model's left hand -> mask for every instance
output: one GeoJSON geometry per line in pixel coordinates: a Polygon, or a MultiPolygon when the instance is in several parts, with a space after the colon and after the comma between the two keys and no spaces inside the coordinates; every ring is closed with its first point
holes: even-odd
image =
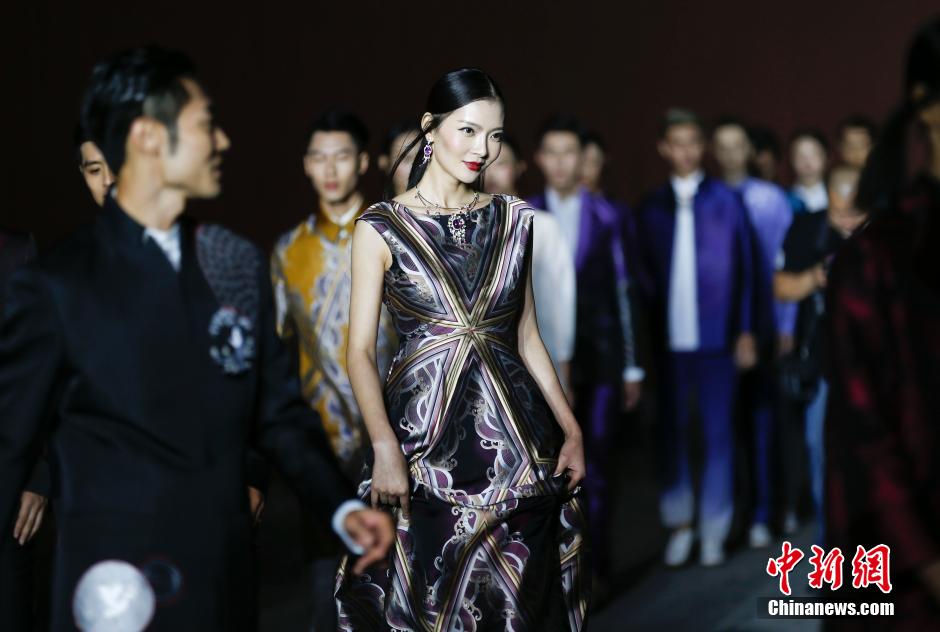
{"type": "Polygon", "coordinates": [[[623,381],[623,405],[626,412],[630,412],[636,408],[642,396],[642,381],[623,381]]]}
{"type": "Polygon", "coordinates": [[[394,526],[393,519],[387,512],[375,509],[368,508],[350,512],[347,516],[343,525],[349,535],[354,541],[366,550],[356,562],[352,571],[357,575],[361,574],[372,564],[385,558],[394,538],[394,526]]]}
{"type": "Polygon", "coordinates": [[[251,515],[255,524],[260,523],[261,517],[265,504],[264,494],[257,488],[249,486],[248,491],[250,510],[251,515]]]}
{"type": "Polygon", "coordinates": [[[740,334],[736,342],[734,353],[735,364],[739,370],[748,370],[754,367],[757,363],[757,354],[756,341],[752,333],[747,332],[740,334]]]}
{"type": "Polygon", "coordinates": [[[14,528],[14,538],[22,545],[32,539],[38,530],[42,522],[47,501],[46,497],[29,491],[24,491],[21,496],[20,506],[14,528]]]}
{"type": "Polygon", "coordinates": [[[555,477],[567,472],[569,476],[568,489],[570,491],[574,490],[584,479],[586,471],[585,460],[583,446],[583,439],[580,431],[567,434],[558,457],[558,462],[554,474],[555,477]]]}

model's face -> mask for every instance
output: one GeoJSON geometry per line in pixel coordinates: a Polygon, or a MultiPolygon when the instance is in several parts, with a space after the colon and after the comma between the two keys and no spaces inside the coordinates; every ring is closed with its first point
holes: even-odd
{"type": "Polygon", "coordinates": [[[92,141],[86,141],[80,145],[81,162],[80,170],[92,196],[98,206],[103,206],[108,189],[114,182],[113,175],[98,147],[92,141]]]}
{"type": "Polygon", "coordinates": [[[741,173],[746,171],[748,161],[751,154],[751,146],[745,131],[739,125],[725,125],[716,129],[713,136],[713,149],[714,155],[720,167],[724,173],[741,173]]]}
{"type": "Polygon", "coordinates": [[[368,167],[368,153],[359,151],[351,135],[344,131],[316,131],[311,138],[304,161],[304,168],[322,202],[331,203],[339,203],[348,199],[356,191],[360,176],[364,174],[368,167]]]}
{"type": "MultiPolygon", "coordinates": [[[[455,179],[465,184],[471,184],[477,180],[485,169],[494,162],[500,152],[504,118],[502,102],[494,99],[485,99],[472,102],[461,108],[450,113],[437,128],[427,134],[433,142],[433,154],[432,158],[443,171],[455,179]]],[[[422,122],[423,127],[429,122],[431,116],[427,114],[422,122]]]]}
{"type": "Polygon", "coordinates": [[[858,169],[863,168],[873,145],[873,141],[867,129],[856,127],[849,127],[843,130],[839,148],[842,160],[845,164],[858,169]]]}
{"type": "Polygon", "coordinates": [[[521,165],[513,151],[508,145],[504,145],[497,158],[487,169],[485,181],[485,188],[488,193],[516,193],[516,182],[521,173],[521,165]]]}
{"type": "Polygon", "coordinates": [[[548,187],[558,191],[570,191],[578,186],[580,179],[580,173],[583,157],[582,147],[578,135],[573,132],[561,131],[550,131],[543,136],[539,149],[536,155],[536,161],[543,174],[545,180],[548,187]]]}
{"type": "Polygon", "coordinates": [[[669,164],[673,173],[680,176],[687,176],[699,170],[702,162],[705,146],[701,131],[698,126],[691,124],[680,124],[669,127],[664,137],[659,143],[659,153],[669,164]]]}
{"type": "Polygon", "coordinates": [[[602,174],[605,163],[605,156],[603,151],[600,146],[592,142],[585,145],[582,153],[581,170],[581,184],[591,191],[599,191],[602,174]]]}
{"type": "Polygon", "coordinates": [[[180,190],[189,198],[209,198],[217,196],[221,190],[221,169],[222,155],[231,146],[228,137],[213,121],[210,101],[200,86],[194,80],[184,79],[182,83],[190,95],[190,99],[182,109],[177,120],[177,141],[175,147],[171,147],[168,131],[163,136],[159,151],[166,185],[180,190]]]}
{"type": "MultiPolygon", "coordinates": [[[[423,149],[423,143],[418,143],[405,154],[392,175],[393,188],[396,196],[400,195],[406,191],[408,180],[415,156],[423,149]]],[[[413,140],[417,132],[406,132],[399,135],[392,144],[389,158],[389,165],[393,165],[398,158],[403,149],[413,140]]]]}
{"type": "Polygon", "coordinates": [[[802,137],[795,140],[791,147],[791,161],[794,172],[799,180],[808,181],[822,180],[826,165],[826,151],[817,140],[809,137],[802,137]]]}

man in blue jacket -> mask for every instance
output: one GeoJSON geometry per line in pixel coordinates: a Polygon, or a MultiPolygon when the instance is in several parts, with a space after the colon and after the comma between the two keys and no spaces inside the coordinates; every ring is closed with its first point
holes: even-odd
{"type": "Polygon", "coordinates": [[[748,219],[739,197],[721,182],[707,177],[701,167],[705,146],[704,128],[694,113],[673,108],[665,114],[658,149],[671,168],[670,181],[652,193],[641,206],[638,221],[639,242],[646,272],[655,347],[661,360],[662,424],[664,455],[664,484],[660,504],[663,523],[673,531],[665,554],[666,565],[677,566],[686,562],[694,540],[693,507],[698,506],[698,531],[700,538],[700,563],[711,566],[724,562],[723,544],[729,529],[733,511],[733,440],[732,417],[737,368],[751,368],[756,360],[756,345],[751,330],[752,261],[748,219]],[[687,441],[690,400],[694,395],[702,423],[705,455],[697,504],[692,486],[687,441]]]}

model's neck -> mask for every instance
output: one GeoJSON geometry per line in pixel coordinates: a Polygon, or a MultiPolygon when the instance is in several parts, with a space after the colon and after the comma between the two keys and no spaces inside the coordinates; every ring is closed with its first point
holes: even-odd
{"type": "Polygon", "coordinates": [[[580,185],[576,184],[574,185],[561,188],[555,187],[549,187],[559,198],[564,199],[577,195],[580,191],[580,185]]]}
{"type": "Polygon", "coordinates": [[[821,184],[822,182],[821,178],[815,177],[802,177],[804,178],[797,177],[796,181],[798,185],[804,188],[809,189],[817,186],[821,184]]]}
{"type": "Polygon", "coordinates": [[[357,190],[354,191],[342,199],[330,202],[330,201],[321,200],[320,205],[323,211],[334,223],[338,223],[349,210],[353,208],[361,208],[365,197],[357,190]]]}
{"type": "Polygon", "coordinates": [[[152,173],[152,169],[145,165],[126,164],[121,170],[115,189],[115,195],[118,205],[133,219],[144,227],[167,230],[173,226],[185,208],[186,196],[180,189],[166,187],[161,178],[152,173]]]}
{"type": "Polygon", "coordinates": [[[470,185],[462,182],[446,173],[433,160],[425,172],[417,186],[423,196],[427,201],[445,208],[457,208],[467,204],[474,196],[475,192],[470,185]]]}
{"type": "Polygon", "coordinates": [[[694,169],[686,170],[682,171],[674,170],[672,175],[677,178],[682,179],[688,178],[697,174],[701,171],[700,167],[695,167],[694,169]]]}
{"type": "Polygon", "coordinates": [[[732,187],[738,187],[748,176],[746,169],[741,169],[739,170],[725,170],[723,174],[723,179],[725,183],[732,187]]]}

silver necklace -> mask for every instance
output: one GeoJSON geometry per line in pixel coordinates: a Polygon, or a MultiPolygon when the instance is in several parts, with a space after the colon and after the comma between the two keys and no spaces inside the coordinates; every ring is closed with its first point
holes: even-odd
{"type": "Polygon", "coordinates": [[[473,215],[466,217],[476,205],[479,199],[479,192],[475,192],[474,197],[466,204],[457,208],[449,207],[445,207],[430,201],[422,195],[416,186],[416,196],[426,208],[437,208],[437,212],[428,211],[427,214],[433,217],[447,216],[447,226],[456,245],[461,248],[465,248],[469,245],[466,239],[466,232],[468,221],[473,219],[473,215]],[[453,211],[458,211],[454,213],[443,213],[444,210],[453,211]]]}

